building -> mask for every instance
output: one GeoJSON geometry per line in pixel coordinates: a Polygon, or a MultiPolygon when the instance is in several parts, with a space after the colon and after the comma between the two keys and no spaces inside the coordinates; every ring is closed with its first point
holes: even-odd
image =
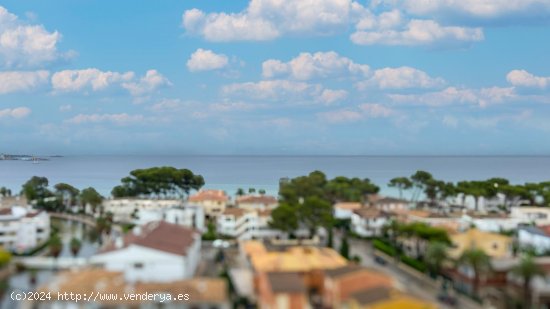
{"type": "Polygon", "coordinates": [[[524,222],[529,224],[533,224],[538,226],[541,225],[550,225],[550,208],[546,207],[513,207],[511,209],[510,216],[513,218],[520,219],[524,222]]]}
{"type": "Polygon", "coordinates": [[[550,226],[521,226],[518,230],[517,239],[520,247],[527,248],[531,248],[536,251],[537,254],[544,254],[550,252],[550,226]]]}
{"type": "MultiPolygon", "coordinates": [[[[227,291],[227,285],[225,280],[217,278],[195,278],[162,283],[138,282],[126,282],[124,273],[98,269],[83,269],[85,270],[70,271],[62,273],[37,289],[38,293],[51,293],[51,298],[29,303],[28,308],[46,309],[51,308],[67,309],[72,308],[81,308],[79,303],[74,300],[63,300],[57,295],[88,295],[93,294],[102,296],[94,297],[94,301],[85,301],[94,308],[144,309],[160,307],[170,309],[185,309],[200,308],[209,309],[213,308],[222,309],[229,309],[230,307],[227,291]]],[[[87,307],[83,304],[82,308],[87,307]]]]}
{"type": "Polygon", "coordinates": [[[248,210],[272,210],[278,206],[278,202],[276,197],[265,195],[247,195],[245,196],[237,197],[235,201],[235,205],[236,207],[248,210]]]}
{"type": "Polygon", "coordinates": [[[143,226],[137,227],[130,233],[108,244],[97,254],[91,258],[91,263],[100,266],[109,271],[122,271],[127,282],[132,282],[140,281],[145,282],[167,282],[187,279],[193,276],[200,259],[201,237],[200,233],[196,230],[161,221],[149,223],[143,226]]]}
{"type": "Polygon", "coordinates": [[[227,208],[216,218],[216,226],[218,234],[224,235],[241,240],[269,238],[282,238],[286,237],[285,233],[268,227],[271,216],[271,210],[248,210],[240,208],[227,208]]]}
{"type": "Polygon", "coordinates": [[[393,211],[391,212],[398,211],[403,211],[408,210],[410,206],[410,202],[406,200],[394,198],[392,197],[381,197],[381,198],[374,200],[370,205],[380,210],[388,212],[393,211]]]}
{"type": "Polygon", "coordinates": [[[307,309],[311,308],[308,295],[308,289],[302,277],[298,273],[278,272],[271,272],[267,273],[261,273],[258,278],[258,307],[261,309],[307,309]]]}
{"type": "Polygon", "coordinates": [[[518,226],[526,222],[526,220],[521,218],[516,218],[510,217],[506,215],[492,214],[485,215],[473,214],[464,214],[462,218],[466,226],[473,226],[477,229],[488,232],[500,232],[516,230],[518,226]]]}
{"type": "Polygon", "coordinates": [[[390,215],[380,210],[373,208],[363,208],[354,211],[351,217],[351,230],[356,234],[362,237],[369,237],[380,236],[382,233],[382,229],[389,221],[390,215]]]}
{"type": "Polygon", "coordinates": [[[215,218],[225,210],[229,201],[229,198],[224,191],[220,190],[202,190],[197,193],[189,197],[188,201],[190,205],[195,205],[203,208],[206,218],[215,218]]]}
{"type": "Polygon", "coordinates": [[[364,206],[360,203],[352,202],[341,202],[333,205],[333,214],[336,219],[351,219],[353,212],[362,208],[364,206]]]}
{"type": "Polygon", "coordinates": [[[452,244],[452,248],[449,252],[449,255],[453,258],[459,258],[466,249],[475,248],[483,250],[486,254],[493,258],[506,258],[510,256],[512,252],[512,245],[513,239],[507,236],[495,233],[481,231],[475,228],[473,228],[463,233],[455,234],[450,236],[452,244]]]}
{"type": "Polygon", "coordinates": [[[160,208],[156,209],[142,209],[133,214],[133,223],[136,225],[143,225],[155,221],[165,221],[169,223],[196,229],[202,232],[205,230],[205,216],[202,207],[185,205],[181,207],[160,208]]]}
{"type": "Polygon", "coordinates": [[[10,208],[15,206],[26,207],[28,206],[28,203],[26,197],[22,195],[17,195],[15,196],[0,196],[0,209],[3,208],[10,208]]]}
{"type": "Polygon", "coordinates": [[[27,207],[14,206],[0,209],[0,245],[10,251],[19,253],[23,253],[28,251],[47,241],[50,235],[50,218],[47,212],[34,210],[27,207]]]}
{"type": "MultiPolygon", "coordinates": [[[[102,204],[103,212],[105,213],[109,212],[113,214],[113,219],[115,222],[130,223],[134,222],[140,212],[144,213],[150,211],[157,211],[169,208],[183,207],[183,201],[175,199],[148,199],[126,198],[120,199],[105,199],[102,204]]],[[[90,208],[87,213],[93,213],[90,208]]]]}
{"type": "Polygon", "coordinates": [[[324,273],[324,279],[322,293],[324,308],[341,308],[356,295],[365,293],[372,289],[376,289],[382,287],[391,288],[395,285],[393,279],[377,271],[356,265],[352,264],[341,267],[327,270],[324,273]]]}

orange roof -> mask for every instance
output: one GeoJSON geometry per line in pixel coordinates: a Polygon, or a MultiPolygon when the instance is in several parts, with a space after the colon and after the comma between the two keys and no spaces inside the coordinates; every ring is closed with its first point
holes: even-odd
{"type": "Polygon", "coordinates": [[[202,190],[197,193],[189,197],[189,202],[194,202],[213,201],[217,201],[226,202],[230,199],[229,198],[225,193],[224,191],[220,190],[202,190]]]}
{"type": "Polygon", "coordinates": [[[276,198],[272,196],[262,195],[256,196],[258,195],[245,195],[247,196],[242,196],[237,198],[236,201],[237,204],[243,203],[248,204],[261,204],[266,205],[277,204],[278,202],[276,198]]]}
{"type": "MultiPolygon", "coordinates": [[[[131,284],[125,281],[123,272],[115,272],[98,269],[83,269],[85,270],[71,271],[61,273],[52,280],[37,289],[38,292],[66,293],[84,294],[97,293],[104,293],[119,294],[119,300],[114,300],[99,302],[105,305],[124,304],[140,304],[146,301],[139,299],[132,300],[121,297],[124,293],[141,294],[155,294],[153,293],[171,294],[172,299],[177,298],[179,294],[189,294],[189,301],[182,300],[187,304],[197,304],[226,303],[228,299],[226,281],[216,278],[196,278],[164,283],[147,283],[139,282],[131,284]]],[[[51,300],[56,301],[56,297],[51,300]]]]}
{"type": "Polygon", "coordinates": [[[242,217],[247,212],[245,209],[230,207],[232,208],[226,208],[223,212],[222,214],[226,216],[233,216],[236,218],[242,217]]]}

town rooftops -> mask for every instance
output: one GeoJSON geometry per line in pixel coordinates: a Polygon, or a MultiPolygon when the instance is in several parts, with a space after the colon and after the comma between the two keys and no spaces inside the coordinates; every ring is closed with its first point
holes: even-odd
{"type": "Polygon", "coordinates": [[[355,300],[360,304],[364,306],[370,304],[391,298],[392,288],[385,286],[377,286],[366,290],[362,290],[352,294],[351,298],[355,300]]]}
{"type": "Polygon", "coordinates": [[[277,198],[273,197],[274,196],[262,195],[246,195],[237,198],[236,201],[237,204],[258,204],[269,205],[276,204],[278,203],[277,198]]]}
{"type": "Polygon", "coordinates": [[[367,218],[371,219],[385,216],[387,214],[386,213],[378,209],[369,207],[370,208],[363,208],[355,210],[353,212],[362,218],[367,218]]]}
{"type": "Polygon", "coordinates": [[[117,246],[116,241],[115,243],[111,243],[98,254],[100,254],[117,250],[133,245],[141,246],[177,255],[186,256],[188,248],[194,243],[195,239],[199,234],[196,230],[163,221],[157,221],[155,222],[151,222],[140,227],[134,228],[134,231],[127,234],[124,237],[121,245],[117,246]]]}
{"type": "Polygon", "coordinates": [[[273,292],[276,293],[303,293],[307,291],[307,290],[302,278],[297,273],[285,272],[267,272],[267,278],[273,292]]]}
{"type": "Polygon", "coordinates": [[[384,197],[376,200],[375,204],[409,204],[409,201],[402,199],[395,198],[391,197],[384,197]]]}
{"type": "Polygon", "coordinates": [[[198,202],[211,201],[226,202],[230,199],[229,198],[224,191],[220,190],[202,190],[197,193],[189,197],[189,202],[198,202]]]}
{"type": "MultiPolygon", "coordinates": [[[[216,278],[196,278],[165,283],[126,283],[122,272],[114,272],[101,269],[83,269],[85,270],[70,271],[62,273],[44,285],[38,288],[38,292],[66,293],[64,292],[84,295],[91,292],[98,293],[111,293],[121,295],[125,293],[142,294],[152,294],[159,293],[166,295],[171,293],[172,299],[178,297],[178,294],[189,294],[189,300],[182,300],[186,305],[195,304],[219,304],[228,302],[227,290],[227,286],[224,280],[216,278]]],[[[139,299],[135,300],[120,298],[116,301],[104,301],[96,300],[105,305],[128,304],[141,304],[146,301],[139,299]]]]}
{"type": "Polygon", "coordinates": [[[253,242],[251,246],[244,245],[243,247],[251,262],[253,269],[258,272],[305,272],[313,270],[323,270],[341,267],[347,265],[347,260],[331,248],[321,248],[310,246],[295,246],[289,247],[281,251],[268,251],[262,243],[253,242]]]}
{"type": "Polygon", "coordinates": [[[374,284],[382,286],[390,286],[394,283],[392,279],[386,275],[376,270],[369,268],[364,267],[354,264],[349,264],[344,266],[336,268],[325,270],[325,276],[330,278],[337,279],[342,278],[346,276],[360,274],[366,278],[366,279],[374,284]]]}
{"type": "Polygon", "coordinates": [[[344,210],[349,210],[353,211],[354,210],[360,209],[364,206],[360,203],[356,202],[341,202],[334,204],[333,208],[338,208],[344,210]]]}
{"type": "Polygon", "coordinates": [[[227,216],[234,216],[235,218],[239,218],[245,215],[248,212],[244,209],[240,208],[236,208],[232,207],[233,208],[226,208],[222,213],[222,215],[227,216]]]}
{"type": "Polygon", "coordinates": [[[541,236],[550,237],[550,225],[542,226],[536,226],[524,225],[526,226],[522,226],[518,227],[518,229],[527,231],[528,232],[532,234],[540,235],[541,236]]]}

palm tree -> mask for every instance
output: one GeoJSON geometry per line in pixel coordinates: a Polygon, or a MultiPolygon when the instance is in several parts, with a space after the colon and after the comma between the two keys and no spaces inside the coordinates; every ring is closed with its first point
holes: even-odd
{"type": "Polygon", "coordinates": [[[512,273],[517,276],[523,278],[523,302],[524,308],[531,308],[531,293],[530,288],[532,279],[538,276],[544,276],[544,270],[540,266],[536,264],[532,256],[528,255],[522,258],[518,265],[517,265],[512,269],[512,273]]]}
{"type": "Polygon", "coordinates": [[[443,264],[448,258],[448,254],[447,253],[448,247],[445,243],[441,242],[431,242],[428,246],[424,257],[426,262],[430,268],[433,273],[437,276],[440,272],[443,264]]]}
{"type": "Polygon", "coordinates": [[[82,244],[80,240],[78,238],[74,237],[71,239],[70,246],[71,252],[74,258],[75,257],[78,255],[78,254],[82,246],[82,244]]]}
{"type": "Polygon", "coordinates": [[[245,193],[244,189],[240,188],[238,188],[236,194],[237,196],[241,196],[245,195],[245,193]]]}
{"type": "Polygon", "coordinates": [[[490,271],[491,267],[491,259],[482,249],[476,248],[471,248],[464,251],[458,261],[459,264],[467,265],[471,267],[474,273],[473,288],[473,292],[474,296],[478,296],[479,283],[481,275],[486,272],[490,271]]]}

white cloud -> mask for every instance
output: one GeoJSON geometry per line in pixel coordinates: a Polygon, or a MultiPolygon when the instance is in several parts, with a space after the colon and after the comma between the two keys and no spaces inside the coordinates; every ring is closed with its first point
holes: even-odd
{"type": "Polygon", "coordinates": [[[405,8],[406,11],[413,14],[427,16],[435,16],[443,18],[456,17],[467,17],[482,20],[492,20],[502,18],[507,18],[512,21],[516,21],[520,18],[538,18],[550,16],[550,3],[546,0],[443,0],[386,0],[381,2],[390,3],[398,7],[405,8]]]}
{"type": "Polygon", "coordinates": [[[67,112],[72,110],[72,105],[70,104],[65,104],[67,105],[63,105],[59,106],[59,111],[62,112],[67,112]]]}
{"type": "Polygon", "coordinates": [[[109,122],[118,125],[125,125],[137,122],[142,122],[145,118],[141,115],[130,115],[126,113],[121,113],[119,114],[80,114],[71,118],[65,121],[71,124],[99,123],[109,122]]]}
{"type": "Polygon", "coordinates": [[[131,95],[136,96],[142,96],[151,93],[155,91],[161,87],[171,85],[170,81],[156,70],[148,70],[145,75],[138,81],[124,82],[122,85],[123,88],[129,91],[131,95]]]}
{"type": "Polygon", "coordinates": [[[321,78],[338,77],[351,75],[366,76],[369,71],[369,66],[355,63],[351,59],[344,57],[333,51],[327,52],[303,53],[286,63],[278,60],[272,59],[265,61],[262,65],[262,75],[266,78],[271,78],[286,75],[298,80],[309,80],[315,78],[321,78]]]}
{"type": "Polygon", "coordinates": [[[172,84],[161,74],[155,70],[148,70],[145,75],[138,80],[135,80],[135,73],[130,71],[124,73],[108,71],[104,71],[94,68],[79,70],[67,70],[56,72],[51,78],[53,90],[57,92],[100,91],[116,85],[128,90],[132,96],[142,96],[150,93],[165,85],[172,84]]]}
{"type": "Polygon", "coordinates": [[[236,83],[227,85],[222,88],[223,95],[243,97],[254,99],[276,101],[281,101],[285,100],[289,103],[313,103],[318,102],[328,104],[332,103],[343,98],[344,96],[343,90],[337,90],[325,89],[320,85],[297,81],[283,80],[265,80],[267,81],[236,83]]]}
{"type": "Polygon", "coordinates": [[[103,71],[93,68],[78,70],[66,70],[54,73],[52,77],[52,84],[54,91],[63,92],[72,92],[84,90],[91,90],[96,91],[105,89],[114,84],[120,83],[124,81],[128,81],[134,78],[134,73],[132,72],[121,73],[108,71],[103,71]]]}
{"type": "Polygon", "coordinates": [[[61,35],[58,31],[51,32],[47,31],[42,25],[29,25],[20,21],[17,16],[11,13],[0,5],[0,60],[5,66],[12,67],[18,67],[35,66],[50,62],[55,61],[61,58],[68,57],[70,53],[65,54],[58,52],[57,45],[61,39],[61,35]]]}
{"type": "Polygon", "coordinates": [[[404,27],[397,30],[391,29],[358,30],[350,36],[353,43],[360,45],[372,45],[376,44],[389,45],[433,45],[435,44],[443,46],[447,45],[451,46],[462,45],[483,40],[484,36],[481,28],[474,28],[454,26],[443,26],[432,20],[427,20],[413,19],[407,23],[404,27]]]}
{"type": "Polygon", "coordinates": [[[417,88],[436,88],[445,84],[445,81],[441,78],[431,78],[426,72],[410,67],[389,68],[385,68],[376,70],[371,78],[365,81],[357,83],[357,87],[362,90],[370,86],[376,86],[381,89],[394,89],[417,88]]]}
{"type": "Polygon", "coordinates": [[[31,115],[31,109],[30,109],[26,107],[18,107],[16,108],[11,109],[9,108],[0,110],[0,119],[5,118],[21,119],[27,117],[30,113],[31,115]]]}
{"type": "Polygon", "coordinates": [[[450,115],[447,115],[443,117],[442,122],[445,126],[454,128],[458,127],[459,120],[455,117],[450,115]]]}
{"type": "Polygon", "coordinates": [[[550,85],[550,77],[544,77],[536,76],[532,74],[525,70],[512,70],[507,74],[506,78],[508,82],[514,86],[522,87],[526,87],[539,88],[543,89],[550,85]]]}
{"type": "Polygon", "coordinates": [[[397,103],[405,103],[426,105],[433,106],[442,106],[452,104],[475,104],[484,107],[491,104],[501,103],[505,101],[515,99],[517,96],[512,87],[494,87],[477,89],[473,89],[450,87],[448,87],[440,91],[431,92],[420,94],[409,94],[405,95],[401,94],[389,94],[388,97],[397,103]]]}
{"type": "Polygon", "coordinates": [[[391,116],[395,114],[395,111],[387,107],[380,104],[372,103],[367,103],[359,105],[357,108],[349,108],[341,109],[327,112],[317,113],[318,118],[325,122],[332,123],[349,123],[367,119],[370,118],[386,118],[391,116]]]}
{"type": "Polygon", "coordinates": [[[340,90],[324,89],[321,94],[320,96],[320,100],[325,103],[329,104],[344,100],[348,95],[348,92],[344,90],[340,90]]]}
{"type": "Polygon", "coordinates": [[[0,94],[4,94],[21,91],[27,91],[48,83],[49,72],[42,70],[40,71],[16,71],[0,72],[0,94]]]}
{"type": "Polygon", "coordinates": [[[214,112],[223,112],[244,111],[248,111],[256,109],[259,107],[263,107],[265,105],[260,104],[256,104],[241,102],[223,102],[221,103],[215,103],[211,104],[208,106],[209,110],[213,111],[214,112]]]}
{"type": "Polygon", "coordinates": [[[228,63],[228,56],[221,54],[217,54],[210,50],[205,50],[199,48],[192,54],[190,58],[187,62],[188,69],[192,72],[213,70],[220,69],[226,67],[228,63]]]}
{"type": "Polygon", "coordinates": [[[272,40],[283,34],[310,34],[323,35],[339,30],[345,30],[354,9],[358,4],[350,0],[310,0],[292,1],[270,0],[251,0],[246,9],[238,13],[212,13],[206,14],[198,9],[186,10],[183,15],[183,25],[188,33],[203,36],[206,40],[215,41],[272,40]]]}

